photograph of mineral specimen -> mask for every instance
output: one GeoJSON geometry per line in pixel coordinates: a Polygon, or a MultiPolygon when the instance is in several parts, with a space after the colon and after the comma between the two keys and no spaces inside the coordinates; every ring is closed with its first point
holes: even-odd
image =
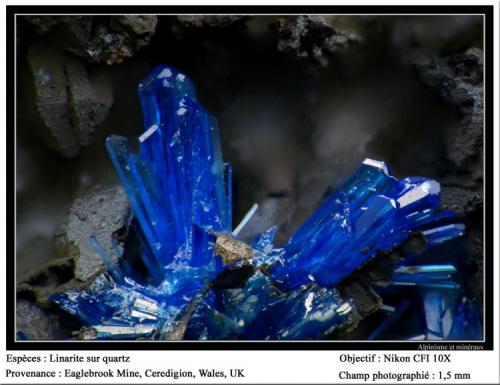
{"type": "Polygon", "coordinates": [[[17,116],[16,341],[86,341],[97,340],[160,341],[479,341],[483,339],[483,134],[483,17],[471,15],[273,15],[147,15],[73,16],[27,15],[17,17],[17,116]]]}

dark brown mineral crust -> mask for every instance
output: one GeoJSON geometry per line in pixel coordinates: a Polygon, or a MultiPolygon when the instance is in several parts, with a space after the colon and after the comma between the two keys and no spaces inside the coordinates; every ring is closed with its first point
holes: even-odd
{"type": "Polygon", "coordinates": [[[104,266],[102,260],[90,243],[90,237],[94,235],[103,247],[105,251],[117,258],[113,248],[113,234],[129,224],[131,213],[126,195],[121,186],[103,189],[96,189],[90,193],[74,201],[63,223],[55,236],[56,250],[61,258],[72,258],[74,262],[74,276],[76,280],[83,282],[90,282],[99,273],[104,271],[104,266]]]}
{"type": "Polygon", "coordinates": [[[483,51],[477,48],[470,48],[463,52],[451,55],[441,59],[424,59],[415,63],[418,75],[423,84],[431,89],[450,105],[455,107],[460,118],[460,123],[447,133],[445,144],[446,156],[449,163],[446,176],[443,181],[442,202],[443,206],[454,211],[462,221],[466,224],[467,230],[465,241],[465,258],[466,270],[471,275],[463,282],[480,308],[482,315],[483,293],[483,259],[484,255],[483,244],[483,174],[482,170],[484,157],[483,150],[484,120],[483,89],[483,51]]]}
{"type": "Polygon", "coordinates": [[[302,15],[298,16],[286,16],[278,17],[273,26],[277,31],[278,39],[277,50],[289,53],[300,59],[313,61],[323,66],[327,66],[329,62],[329,57],[343,47],[360,39],[358,35],[354,33],[335,28],[323,17],[314,15],[302,15]]]}
{"type": "Polygon", "coordinates": [[[60,48],[83,58],[89,62],[96,62],[109,64],[120,63],[126,58],[131,57],[141,48],[147,45],[155,32],[157,23],[157,17],[150,15],[122,15],[105,17],[93,16],[26,16],[27,20],[34,25],[39,33],[47,36],[47,38],[60,48]]]}
{"type": "MultiPolygon", "coordinates": [[[[89,145],[97,128],[107,115],[112,102],[112,93],[108,81],[97,71],[89,72],[85,63],[81,59],[65,53],[51,46],[38,44],[30,47],[28,51],[28,61],[34,84],[36,110],[43,123],[43,129],[37,130],[36,135],[42,138],[49,147],[65,157],[70,158],[77,156],[81,146],[89,145]]],[[[23,104],[22,108],[27,110],[27,106],[23,104]]]]}

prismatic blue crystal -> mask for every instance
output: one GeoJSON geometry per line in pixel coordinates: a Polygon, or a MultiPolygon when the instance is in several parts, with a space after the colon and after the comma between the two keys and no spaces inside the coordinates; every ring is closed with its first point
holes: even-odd
{"type": "Polygon", "coordinates": [[[458,290],[454,288],[450,289],[445,289],[440,288],[436,289],[423,289],[422,292],[427,328],[427,340],[441,340],[448,339],[451,329],[454,315],[453,312],[455,302],[458,294],[458,290]]]}
{"type": "Polygon", "coordinates": [[[329,196],[323,204],[298,230],[284,247],[283,263],[275,265],[271,271],[274,278],[282,282],[283,287],[290,289],[296,288],[312,279],[319,284],[326,286],[333,286],[379,252],[390,250],[408,238],[410,233],[420,231],[428,238],[428,245],[433,246],[464,233],[464,225],[432,226],[444,218],[448,218],[454,214],[448,211],[439,211],[440,201],[440,185],[435,181],[417,177],[398,180],[391,176],[385,163],[367,159],[341,186],[329,196]]]}
{"type": "MultiPolygon", "coordinates": [[[[367,158],[350,177],[326,198],[324,202],[284,245],[275,246],[276,225],[258,235],[249,246],[236,238],[248,217],[232,233],[232,169],[230,164],[223,163],[217,122],[199,103],[191,80],[171,66],[159,66],[138,86],[146,130],[138,138],[139,153],[134,153],[127,138],[112,135],[105,141],[109,155],[127,194],[135,218],[130,229],[141,242],[140,258],[147,271],[147,278],[140,276],[123,257],[115,264],[95,236],[89,240],[107,268],[86,290],[56,294],[51,297],[59,306],[80,319],[85,326],[79,336],[85,339],[146,339],[167,340],[181,332],[181,338],[195,340],[288,340],[330,338],[331,334],[348,327],[359,314],[356,301],[342,291],[342,281],[370,260],[402,244],[414,233],[422,234],[430,249],[464,234],[465,226],[453,222],[454,212],[440,210],[440,186],[438,182],[420,177],[411,177],[399,180],[391,176],[385,163],[367,158]],[[229,274],[248,267],[250,272],[239,287],[216,287],[219,274],[229,274]],[[221,235],[234,262],[223,262],[215,246],[221,235]],[[238,260],[240,249],[252,251],[238,260]]],[[[416,339],[477,339],[482,332],[480,319],[474,306],[467,300],[456,304],[461,288],[453,279],[457,269],[454,264],[419,261],[417,255],[391,268],[384,281],[371,282],[372,286],[403,290],[415,288],[421,297],[420,305],[425,316],[425,330],[415,330],[416,339]]],[[[397,307],[382,305],[381,309],[390,310],[386,319],[372,329],[367,339],[379,339],[389,328],[394,328],[411,307],[410,301],[402,295],[397,298],[397,307]]],[[[115,243],[115,254],[119,258],[123,250],[115,243]]]]}
{"type": "Polygon", "coordinates": [[[406,310],[410,305],[409,301],[404,300],[395,308],[393,310],[391,309],[389,316],[371,333],[368,339],[373,340],[377,339],[388,329],[396,323],[401,316],[406,310]]]}
{"type": "Polygon", "coordinates": [[[451,279],[453,274],[458,270],[452,265],[422,265],[420,266],[401,266],[395,270],[392,276],[392,284],[399,285],[404,285],[424,287],[447,288],[452,289],[459,288],[459,285],[451,279]]]}
{"type": "Polygon", "coordinates": [[[483,330],[480,315],[478,310],[474,303],[470,299],[463,297],[456,308],[456,313],[453,322],[451,330],[449,335],[449,339],[454,340],[481,340],[483,337],[483,330]]]}

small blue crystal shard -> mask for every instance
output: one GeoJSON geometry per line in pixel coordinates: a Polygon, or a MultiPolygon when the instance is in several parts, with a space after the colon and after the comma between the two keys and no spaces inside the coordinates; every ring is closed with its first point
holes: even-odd
{"type": "Polygon", "coordinates": [[[410,302],[404,299],[397,307],[392,310],[387,318],[372,332],[368,338],[370,340],[375,340],[379,339],[382,334],[388,329],[394,325],[400,318],[403,313],[409,308],[410,302]]]}
{"type": "Polygon", "coordinates": [[[289,289],[296,288],[312,279],[323,286],[333,286],[379,252],[390,250],[407,239],[411,232],[421,231],[428,239],[428,245],[432,246],[464,234],[464,225],[432,226],[436,222],[454,215],[448,211],[439,211],[440,201],[440,186],[436,181],[415,177],[398,180],[390,175],[385,163],[367,158],[354,174],[346,180],[342,186],[331,194],[322,205],[298,230],[284,247],[283,264],[276,264],[271,271],[274,278],[282,282],[282,287],[289,289]]]}
{"type": "Polygon", "coordinates": [[[445,289],[440,288],[436,289],[425,289],[422,291],[427,328],[427,340],[444,340],[449,338],[454,316],[454,306],[458,293],[458,289],[445,289]]]}
{"type": "MultiPolygon", "coordinates": [[[[277,228],[273,227],[256,237],[250,247],[236,238],[245,221],[232,233],[232,165],[223,164],[217,122],[198,102],[192,81],[172,67],[160,66],[153,70],[139,88],[146,130],[139,137],[139,153],[133,153],[126,137],[110,136],[105,145],[126,192],[135,217],[132,228],[141,244],[140,257],[147,270],[147,279],[141,278],[124,258],[116,265],[95,236],[90,241],[108,269],[86,289],[53,295],[51,299],[86,325],[79,334],[83,339],[167,339],[182,332],[184,339],[207,340],[226,340],[322,339],[349,325],[358,314],[355,301],[344,294],[340,282],[372,258],[401,244],[414,232],[425,236],[429,248],[465,234],[464,225],[452,223],[453,212],[440,210],[440,185],[435,181],[420,177],[412,177],[401,180],[391,176],[385,163],[368,159],[322,204],[285,245],[278,247],[273,244],[277,228]],[[232,273],[239,268],[250,271],[238,288],[217,287],[215,278],[221,273],[232,273]],[[216,255],[216,241],[224,240],[224,249],[235,263],[222,272],[222,259],[216,255]],[[244,249],[247,256],[238,255],[244,249]]],[[[474,306],[468,300],[456,305],[460,287],[453,279],[455,265],[423,262],[413,258],[388,271],[384,281],[370,284],[398,290],[414,287],[421,293],[427,331],[418,330],[417,338],[440,339],[477,339],[482,333],[481,322],[474,306]]],[[[369,338],[378,339],[409,311],[410,301],[399,296],[396,308],[385,306],[390,315],[370,333],[369,338]]],[[[123,250],[116,244],[114,254],[121,255],[123,250]]]]}
{"type": "Polygon", "coordinates": [[[254,250],[254,257],[252,261],[254,265],[259,266],[268,265],[272,265],[276,263],[282,263],[282,258],[285,252],[284,248],[276,248],[273,242],[278,228],[274,226],[255,237],[252,243],[252,246],[254,250]]]}
{"type": "Polygon", "coordinates": [[[458,289],[459,285],[454,281],[452,279],[453,274],[458,270],[452,265],[447,265],[432,265],[410,266],[401,266],[394,271],[391,284],[398,285],[405,285],[412,286],[441,288],[454,289],[458,289]]]}

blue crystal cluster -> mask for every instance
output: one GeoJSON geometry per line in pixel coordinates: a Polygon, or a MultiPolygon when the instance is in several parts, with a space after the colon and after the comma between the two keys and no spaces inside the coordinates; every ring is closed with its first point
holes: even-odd
{"type": "Polygon", "coordinates": [[[211,231],[229,231],[231,227],[232,208],[231,187],[231,165],[223,163],[217,122],[198,102],[193,85],[189,78],[170,67],[163,66],[155,69],[139,87],[139,91],[146,130],[139,138],[140,154],[131,153],[127,139],[113,135],[107,139],[106,145],[112,161],[123,184],[140,227],[146,248],[143,254],[143,259],[150,273],[161,281],[164,277],[163,269],[174,261],[190,267],[204,267],[213,264],[211,231]]]}
{"type": "MultiPolygon", "coordinates": [[[[261,340],[290,339],[320,339],[349,326],[357,310],[355,301],[341,293],[342,281],[370,260],[404,243],[412,233],[423,234],[430,249],[465,233],[464,225],[453,223],[453,212],[440,210],[440,185],[435,181],[417,176],[399,180],[391,175],[385,163],[368,159],[336,190],[331,194],[284,246],[278,248],[273,244],[276,226],[261,234],[252,242],[252,257],[236,262],[237,266],[252,265],[255,271],[240,288],[218,289],[213,284],[215,277],[235,267],[225,266],[215,251],[218,234],[232,237],[232,214],[231,165],[223,163],[216,120],[198,103],[192,81],[170,66],[160,66],[153,70],[139,88],[146,130],[139,138],[139,153],[133,153],[126,138],[111,135],[106,144],[112,161],[126,191],[137,222],[135,230],[141,241],[141,258],[148,272],[149,279],[140,279],[124,258],[116,265],[94,237],[91,241],[107,267],[107,272],[98,277],[88,289],[53,295],[52,300],[86,324],[82,338],[103,339],[167,339],[181,328],[184,339],[206,340],[219,339],[261,340]]],[[[473,304],[468,299],[458,300],[462,291],[452,276],[458,271],[453,264],[420,264],[417,256],[401,262],[387,279],[371,283],[382,293],[389,288],[413,288],[419,292],[426,323],[420,333],[427,339],[479,339],[482,334],[481,321],[473,304]]],[[[387,313],[386,319],[375,327],[369,338],[378,340],[409,310],[410,302],[400,296],[397,306],[382,305],[379,310],[387,313]]],[[[117,257],[123,253],[119,246],[115,245],[117,257]]]]}
{"type": "Polygon", "coordinates": [[[338,328],[349,322],[352,309],[348,301],[343,300],[335,288],[324,288],[314,284],[310,284],[292,292],[284,293],[277,288],[270,278],[257,271],[247,282],[244,288],[225,290],[221,293],[219,301],[203,301],[197,308],[196,312],[189,322],[185,338],[195,340],[233,339],[248,340],[306,340],[324,338],[338,328]]]}
{"type": "Polygon", "coordinates": [[[440,211],[440,186],[436,181],[415,177],[399,180],[391,176],[385,163],[367,159],[363,163],[353,175],[348,178],[342,186],[329,196],[320,208],[303,224],[286,245],[282,264],[276,264],[272,271],[274,277],[279,280],[290,290],[312,280],[324,286],[333,286],[379,252],[392,249],[408,238],[410,232],[420,231],[425,235],[430,247],[465,233],[463,224],[436,226],[440,221],[455,215],[450,211],[440,211]]]}
{"type": "MultiPolygon", "coordinates": [[[[108,329],[115,326],[122,330],[123,324],[133,328],[143,324],[156,323],[155,330],[161,330],[161,335],[167,333],[170,325],[187,307],[195,295],[205,288],[221,269],[220,259],[214,256],[214,232],[230,231],[232,218],[231,165],[223,163],[217,121],[199,104],[191,80],[171,67],[161,66],[152,71],[139,88],[146,130],[139,138],[140,154],[133,153],[126,137],[112,136],[107,139],[106,145],[112,161],[124,187],[138,224],[137,232],[142,241],[141,258],[151,278],[151,285],[139,284],[131,268],[114,266],[98,242],[94,240],[94,248],[107,263],[109,274],[83,293],[68,293],[53,298],[59,305],[92,326],[102,323],[108,329]],[[137,296],[145,296],[149,307],[154,308],[153,314],[135,316],[137,296]],[[107,281],[111,288],[102,283],[107,281]]],[[[128,338],[137,338],[141,333],[130,333],[128,338]]],[[[110,334],[105,334],[96,337],[109,338],[110,334]]],[[[123,334],[116,334],[116,338],[123,338],[123,334]]]]}

